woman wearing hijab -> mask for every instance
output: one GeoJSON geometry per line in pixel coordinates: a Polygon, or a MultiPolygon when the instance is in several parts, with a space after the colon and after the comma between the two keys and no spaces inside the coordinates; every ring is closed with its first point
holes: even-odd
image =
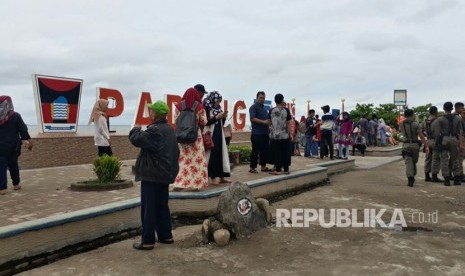
{"type": "Polygon", "coordinates": [[[232,182],[224,178],[230,176],[230,168],[229,157],[223,130],[223,125],[227,116],[227,112],[223,112],[220,105],[222,98],[221,94],[216,91],[212,91],[208,95],[203,102],[206,109],[207,117],[208,121],[204,130],[204,132],[211,131],[214,148],[206,152],[206,155],[208,163],[208,177],[210,177],[213,185],[218,185],[224,183],[230,183],[232,182]]]}
{"type": "MultiPolygon", "coordinates": [[[[179,172],[173,185],[174,190],[195,191],[206,189],[208,185],[207,165],[203,141],[202,137],[201,128],[207,124],[207,116],[202,101],[202,94],[198,92],[195,88],[189,88],[183,95],[182,100],[185,104],[186,109],[191,109],[197,101],[196,113],[196,117],[199,128],[196,143],[189,144],[179,143],[180,154],[179,159],[179,172]]],[[[176,105],[176,115],[177,117],[182,110],[182,102],[176,105]]]]}
{"type": "Polygon", "coordinates": [[[378,126],[380,137],[381,142],[381,146],[385,146],[387,138],[387,134],[386,136],[387,131],[387,127],[385,123],[384,119],[380,118],[378,122],[378,126]]]}
{"type": "Polygon", "coordinates": [[[20,114],[15,112],[11,98],[8,96],[0,96],[0,195],[4,195],[7,191],[7,169],[10,168],[10,175],[13,182],[14,190],[18,190],[21,189],[18,162],[18,157],[20,153],[22,139],[28,141],[28,149],[32,151],[33,144],[26,125],[22,119],[20,114]]]}
{"type": "Polygon", "coordinates": [[[106,113],[105,113],[108,109],[109,101],[104,99],[100,99],[95,102],[90,120],[89,121],[89,126],[93,121],[94,125],[94,142],[98,149],[98,156],[102,156],[105,154],[111,156],[112,154],[110,135],[108,128],[106,113]]]}
{"type": "Polygon", "coordinates": [[[343,112],[342,115],[342,120],[340,120],[340,129],[339,134],[336,141],[338,145],[338,148],[339,156],[343,159],[347,160],[349,156],[349,145],[353,145],[352,136],[352,131],[353,123],[349,116],[348,112],[343,112]]]}

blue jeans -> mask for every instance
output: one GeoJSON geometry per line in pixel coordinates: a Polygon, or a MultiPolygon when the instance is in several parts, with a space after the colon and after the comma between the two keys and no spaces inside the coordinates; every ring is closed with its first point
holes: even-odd
{"type": "Polygon", "coordinates": [[[317,141],[314,141],[312,136],[306,136],[306,140],[305,151],[304,156],[309,157],[309,156],[313,156],[317,157],[318,155],[318,145],[317,141]]]}
{"type": "Polygon", "coordinates": [[[307,157],[311,155],[311,149],[312,137],[307,135],[306,138],[305,148],[304,152],[304,156],[307,157]]]}
{"type": "Polygon", "coordinates": [[[7,176],[8,162],[8,158],[4,156],[0,156],[0,190],[4,190],[7,189],[7,176]]]}
{"type": "Polygon", "coordinates": [[[348,145],[338,144],[339,157],[344,158],[349,158],[349,147],[348,145]],[[345,151],[343,150],[344,148],[345,150],[345,151]]]}
{"type": "Polygon", "coordinates": [[[381,145],[385,145],[386,143],[386,138],[387,140],[386,133],[385,131],[380,131],[380,135],[381,145]]]}
{"type": "Polygon", "coordinates": [[[155,244],[155,233],[156,231],[158,240],[168,240],[173,238],[172,233],[172,228],[170,212],[168,204],[169,196],[169,184],[165,184],[152,182],[142,181],[141,184],[141,209],[142,231],[142,243],[147,244],[155,244]]]}

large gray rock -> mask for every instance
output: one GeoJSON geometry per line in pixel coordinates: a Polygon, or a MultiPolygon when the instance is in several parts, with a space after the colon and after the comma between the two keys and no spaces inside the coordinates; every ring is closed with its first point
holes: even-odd
{"type": "Polygon", "coordinates": [[[220,196],[217,211],[217,219],[225,225],[230,231],[233,237],[239,239],[247,237],[256,231],[267,226],[266,216],[258,207],[249,187],[245,184],[238,182],[233,184],[220,196]]]}

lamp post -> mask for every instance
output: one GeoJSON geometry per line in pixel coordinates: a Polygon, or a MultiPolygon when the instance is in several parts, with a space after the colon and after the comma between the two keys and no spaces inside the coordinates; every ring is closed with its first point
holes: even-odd
{"type": "Polygon", "coordinates": [[[309,112],[310,108],[310,106],[311,100],[307,100],[307,114],[309,112]]]}
{"type": "Polygon", "coordinates": [[[342,98],[341,100],[342,104],[342,108],[340,109],[342,109],[341,113],[344,112],[345,106],[344,107],[345,98],[342,98]]]}
{"type": "Polygon", "coordinates": [[[294,98],[291,99],[292,103],[292,104],[290,108],[291,112],[295,118],[296,115],[295,112],[295,103],[296,99],[294,98]]]}

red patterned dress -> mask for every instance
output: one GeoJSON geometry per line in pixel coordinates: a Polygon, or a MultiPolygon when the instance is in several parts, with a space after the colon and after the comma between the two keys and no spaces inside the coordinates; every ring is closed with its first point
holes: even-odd
{"type": "MultiPolygon", "coordinates": [[[[178,144],[180,150],[179,163],[179,173],[173,185],[175,190],[179,190],[192,191],[206,189],[208,185],[208,174],[207,170],[208,166],[206,160],[201,130],[199,128],[196,142],[192,144],[178,144]]],[[[204,108],[198,112],[197,117],[199,121],[199,125],[204,126],[208,122],[204,108]]]]}

